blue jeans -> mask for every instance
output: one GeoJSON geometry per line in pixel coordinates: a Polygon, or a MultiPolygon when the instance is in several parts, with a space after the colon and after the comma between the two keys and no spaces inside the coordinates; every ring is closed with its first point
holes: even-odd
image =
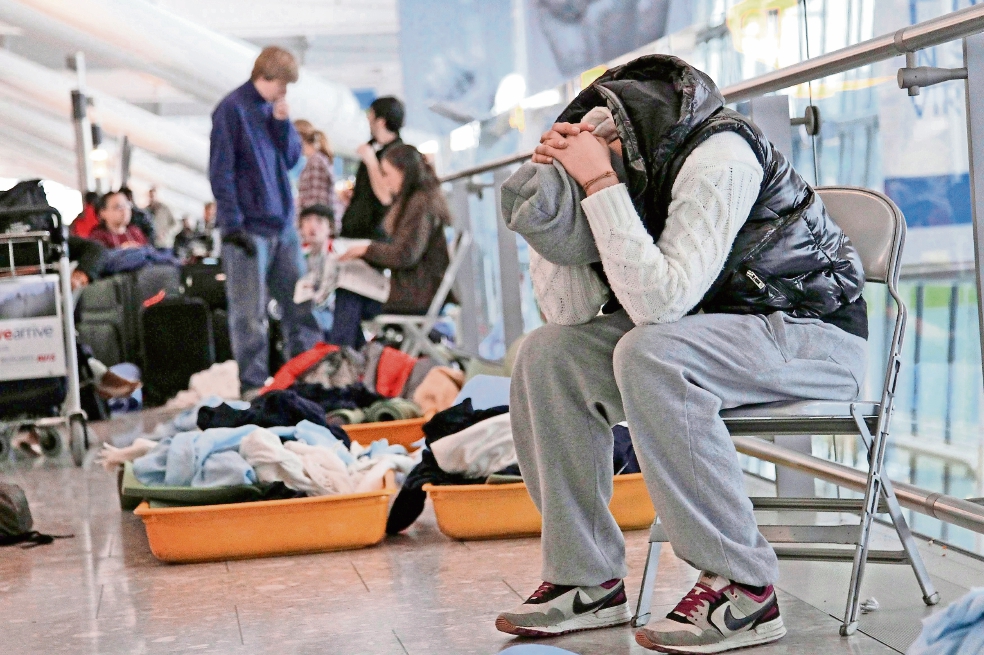
{"type": "Polygon", "coordinates": [[[310,304],[296,305],[293,301],[293,293],[301,268],[301,253],[298,235],[293,225],[288,225],[278,235],[271,237],[251,235],[257,250],[256,256],[250,257],[238,246],[222,243],[222,262],[226,278],[226,288],[229,306],[229,324],[232,349],[239,367],[240,380],[243,391],[262,387],[269,376],[269,345],[267,307],[270,296],[277,301],[283,312],[282,327],[289,358],[309,349],[320,340],[321,332],[310,310],[310,304]]]}
{"type": "Polygon", "coordinates": [[[337,289],[335,303],[334,322],[328,342],[340,346],[349,346],[359,350],[365,343],[364,334],[361,327],[361,322],[378,316],[381,312],[382,306],[380,302],[370,299],[345,289],[337,289]]]}

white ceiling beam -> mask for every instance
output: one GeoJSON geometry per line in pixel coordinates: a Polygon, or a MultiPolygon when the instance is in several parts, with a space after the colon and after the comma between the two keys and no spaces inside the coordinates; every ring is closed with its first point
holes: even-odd
{"type": "MultiPolygon", "coordinates": [[[[161,117],[104,93],[91,90],[87,92],[94,100],[93,116],[107,133],[119,137],[126,135],[136,145],[171,160],[181,163],[201,172],[207,172],[209,146],[207,138],[175,124],[161,117]]],[[[77,83],[67,74],[44,67],[0,48],[0,82],[8,85],[55,114],[71,117],[71,93],[77,83]]]]}
{"type": "MultiPolygon", "coordinates": [[[[0,7],[7,6],[10,19],[17,12],[25,28],[47,29],[51,20],[85,34],[101,43],[101,49],[113,48],[134,68],[151,72],[179,88],[213,103],[248,79],[260,47],[221,34],[142,0],[0,0],[0,7]],[[46,20],[31,22],[30,13],[43,14],[46,20]],[[25,13],[24,6],[34,11],[25,13]]],[[[368,138],[368,127],[357,100],[347,87],[321,78],[312,72],[302,69],[298,83],[291,85],[288,96],[294,117],[307,119],[326,132],[338,151],[350,155],[368,138]]],[[[241,3],[231,3],[228,11],[242,12],[241,3]]],[[[281,11],[292,5],[278,2],[281,11]]],[[[0,13],[0,18],[8,20],[8,14],[0,13]]]]}

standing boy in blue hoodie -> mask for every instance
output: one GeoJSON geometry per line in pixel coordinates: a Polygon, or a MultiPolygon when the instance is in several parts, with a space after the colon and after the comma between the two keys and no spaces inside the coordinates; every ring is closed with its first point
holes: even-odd
{"type": "Polygon", "coordinates": [[[287,85],[298,80],[298,65],[293,55],[280,47],[265,47],[256,60],[250,80],[224,98],[213,112],[209,176],[217,207],[217,222],[222,242],[221,255],[226,276],[232,349],[238,364],[243,399],[250,399],[269,377],[267,299],[272,295],[282,309],[282,327],[290,357],[310,348],[319,338],[319,331],[311,313],[292,303],[293,290],[299,276],[300,246],[293,220],[294,205],[288,172],[297,162],[301,153],[301,142],[289,118],[289,109],[285,99],[287,85]]]}

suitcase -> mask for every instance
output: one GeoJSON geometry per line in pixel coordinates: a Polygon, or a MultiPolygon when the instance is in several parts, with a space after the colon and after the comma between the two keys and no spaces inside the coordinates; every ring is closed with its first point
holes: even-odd
{"type": "Polygon", "coordinates": [[[222,268],[221,264],[196,263],[187,265],[182,268],[182,276],[186,295],[200,298],[206,302],[212,310],[227,309],[227,299],[225,285],[226,278],[222,268]]]}
{"type": "Polygon", "coordinates": [[[177,297],[164,299],[142,309],[140,315],[143,349],[143,396],[145,405],[153,406],[162,404],[178,392],[187,389],[191,375],[210,367],[215,362],[211,314],[205,302],[198,298],[177,297]]]}
{"type": "Polygon", "coordinates": [[[134,363],[139,355],[137,321],[138,315],[133,305],[133,279],[128,275],[124,274],[93,281],[81,291],[77,311],[78,321],[76,327],[81,342],[92,348],[95,358],[108,366],[128,361],[134,363]]]}
{"type": "Polygon", "coordinates": [[[169,296],[176,296],[181,294],[181,271],[177,266],[166,264],[150,264],[129,274],[134,278],[134,296],[133,301],[137,312],[151,301],[156,301],[169,296]]]}
{"type": "Polygon", "coordinates": [[[213,341],[215,349],[215,361],[220,363],[234,359],[231,344],[228,319],[228,313],[226,309],[214,309],[212,314],[213,341]]]}

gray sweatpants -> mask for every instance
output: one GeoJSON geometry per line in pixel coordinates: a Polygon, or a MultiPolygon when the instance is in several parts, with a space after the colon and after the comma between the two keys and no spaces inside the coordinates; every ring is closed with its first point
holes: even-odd
{"type": "Polygon", "coordinates": [[[635,327],[623,311],[577,326],[545,325],[529,335],[520,348],[512,378],[511,420],[520,467],[531,495],[543,518],[542,551],[544,580],[561,585],[595,585],[627,574],[623,536],[608,508],[613,490],[613,425],[626,420],[650,495],[676,554],[697,569],[710,571],[741,583],[758,586],[775,583],[779,575],[775,552],[758,530],[732,440],[718,412],[744,404],[800,399],[852,400],[858,396],[866,365],[866,341],[816,319],[796,319],[779,312],[768,316],[717,314],[687,316],[676,323],[635,327]]]}

